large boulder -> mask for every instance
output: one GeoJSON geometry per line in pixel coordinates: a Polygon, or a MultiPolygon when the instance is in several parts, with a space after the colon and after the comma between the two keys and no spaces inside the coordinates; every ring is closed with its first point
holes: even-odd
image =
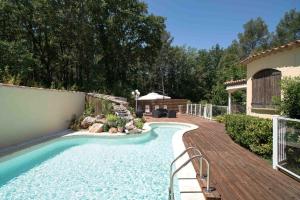
{"type": "Polygon", "coordinates": [[[103,124],[99,123],[94,123],[93,125],[89,127],[89,132],[94,133],[99,133],[103,132],[103,124]]]}
{"type": "Polygon", "coordinates": [[[135,128],[133,129],[129,131],[128,130],[128,134],[139,134],[143,131],[141,129],[135,128]]]}
{"type": "Polygon", "coordinates": [[[96,120],[96,123],[100,123],[104,124],[108,122],[107,121],[105,118],[100,119],[96,120]]]}
{"type": "Polygon", "coordinates": [[[113,127],[112,126],[109,130],[109,133],[113,134],[118,132],[117,128],[113,127]]]}
{"type": "Polygon", "coordinates": [[[104,119],[106,122],[104,115],[102,114],[98,115],[97,115],[95,119],[95,122],[98,123],[103,123],[104,119]]]}
{"type": "Polygon", "coordinates": [[[85,129],[89,128],[89,126],[93,125],[95,123],[96,119],[93,117],[87,116],[89,117],[85,117],[84,119],[81,123],[81,127],[85,129]]]}
{"type": "Polygon", "coordinates": [[[130,130],[134,129],[135,128],[134,123],[135,122],[131,121],[127,123],[126,122],[125,129],[130,130]]]}

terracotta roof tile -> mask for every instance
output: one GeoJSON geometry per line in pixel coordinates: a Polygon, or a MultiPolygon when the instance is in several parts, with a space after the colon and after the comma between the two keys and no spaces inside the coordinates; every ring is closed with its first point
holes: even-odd
{"type": "Polygon", "coordinates": [[[240,62],[242,64],[248,64],[253,61],[262,57],[268,56],[268,55],[279,52],[281,51],[290,49],[296,47],[300,47],[300,40],[296,40],[296,41],[291,42],[287,44],[279,46],[280,47],[275,47],[271,49],[261,52],[254,54],[248,57],[240,62]]]}
{"type": "Polygon", "coordinates": [[[233,85],[237,85],[246,84],[246,79],[241,79],[239,80],[233,80],[224,82],[224,85],[229,86],[233,85]]]}

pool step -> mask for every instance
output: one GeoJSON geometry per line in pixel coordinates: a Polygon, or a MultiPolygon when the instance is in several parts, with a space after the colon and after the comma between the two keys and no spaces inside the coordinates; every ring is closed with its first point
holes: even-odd
{"type": "MultiPolygon", "coordinates": [[[[204,191],[203,187],[206,186],[206,182],[204,182],[199,185],[197,174],[193,165],[191,161],[180,171],[179,171],[177,175],[181,200],[204,200],[220,199],[220,195],[216,195],[217,198],[215,198],[206,192],[201,192],[204,191]]],[[[175,164],[176,169],[180,168],[186,161],[190,159],[190,156],[186,153],[182,155],[183,152],[187,150],[187,149],[184,144],[182,139],[183,135],[184,132],[177,134],[174,135],[172,140],[174,157],[178,158],[175,164]]],[[[201,155],[201,152],[197,152],[200,153],[201,155]]]]}
{"type": "Polygon", "coordinates": [[[173,179],[175,175],[177,175],[179,188],[181,199],[182,200],[195,200],[193,199],[203,200],[205,199],[202,192],[196,177],[196,173],[191,162],[194,159],[198,159],[202,157],[201,153],[195,148],[194,147],[190,147],[185,150],[180,153],[180,151],[176,156],[176,157],[173,161],[170,166],[170,179],[169,196],[169,200],[176,200],[174,199],[173,190],[173,179]],[[187,153],[188,151],[192,151],[196,153],[193,157],[194,158],[190,158],[187,153]],[[172,167],[174,163],[176,167],[176,171],[175,169],[173,172],[172,167]]]}
{"type": "Polygon", "coordinates": [[[181,193],[181,199],[184,200],[205,200],[205,199],[202,193],[181,193]]]}
{"type": "Polygon", "coordinates": [[[197,179],[195,178],[178,178],[179,189],[182,194],[182,192],[186,193],[190,193],[189,192],[193,193],[197,192],[201,192],[201,188],[200,187],[197,179]]]}
{"type": "Polygon", "coordinates": [[[179,178],[178,180],[179,188],[181,199],[188,200],[205,200],[204,196],[203,195],[200,187],[196,178],[179,178]]]}

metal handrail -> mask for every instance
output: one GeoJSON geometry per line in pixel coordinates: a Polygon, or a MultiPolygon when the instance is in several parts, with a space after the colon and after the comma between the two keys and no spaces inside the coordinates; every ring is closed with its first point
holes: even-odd
{"type": "Polygon", "coordinates": [[[199,175],[201,179],[206,179],[206,183],[207,187],[206,188],[206,192],[211,192],[215,189],[209,186],[210,184],[210,165],[207,159],[202,156],[200,159],[200,173],[199,175]],[[206,171],[207,171],[206,173],[206,177],[204,176],[202,171],[203,169],[202,164],[202,160],[205,160],[206,164],[206,169],[207,167],[206,171]]]}
{"type": "Polygon", "coordinates": [[[210,167],[209,163],[207,159],[203,157],[202,153],[196,148],[194,147],[189,147],[178,156],[173,160],[170,166],[170,176],[169,195],[169,200],[174,200],[173,181],[175,175],[184,167],[190,162],[194,159],[199,159],[199,164],[200,170],[199,168],[200,173],[200,175],[199,173],[201,179],[206,179],[206,186],[207,186],[205,191],[207,192],[211,192],[215,189],[211,187],[210,186],[210,167]],[[193,156],[190,158],[177,169],[172,173],[172,167],[175,162],[187,152],[190,150],[195,150],[193,151],[199,154],[193,156]],[[206,176],[204,176],[202,170],[203,170],[203,166],[202,162],[203,158],[206,163],[207,173],[206,171],[206,176]]]}
{"type": "Polygon", "coordinates": [[[203,155],[202,154],[197,148],[193,147],[189,147],[185,150],[179,155],[174,159],[170,165],[170,177],[171,177],[173,166],[173,164],[187,152],[190,150],[194,150],[194,154],[195,152],[199,154],[199,155],[203,155]]]}
{"type": "Polygon", "coordinates": [[[177,169],[175,170],[170,178],[169,193],[169,200],[174,200],[173,182],[174,182],[173,180],[176,174],[184,167],[190,162],[194,159],[199,158],[203,157],[201,156],[203,155],[196,155],[194,156],[189,159],[184,163],[177,169]]]}

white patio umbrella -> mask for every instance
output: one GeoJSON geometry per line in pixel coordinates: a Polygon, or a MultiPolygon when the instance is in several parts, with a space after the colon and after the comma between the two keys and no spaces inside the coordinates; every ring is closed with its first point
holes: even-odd
{"type": "Polygon", "coordinates": [[[153,93],[148,93],[147,95],[139,97],[138,100],[149,100],[164,99],[171,99],[171,97],[167,96],[161,95],[157,93],[151,92],[153,93]]]}

